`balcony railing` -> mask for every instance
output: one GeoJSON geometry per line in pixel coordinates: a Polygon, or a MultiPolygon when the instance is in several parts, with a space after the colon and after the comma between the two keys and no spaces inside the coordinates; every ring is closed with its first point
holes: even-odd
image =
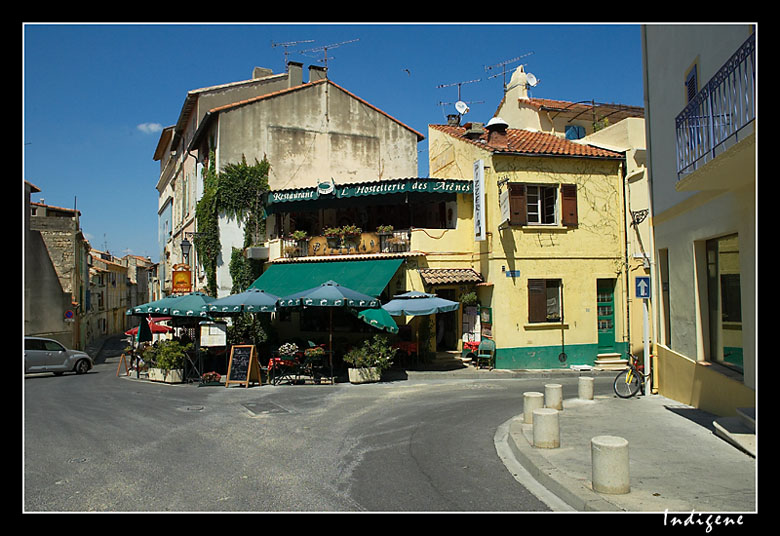
{"type": "Polygon", "coordinates": [[[302,240],[295,240],[291,238],[282,239],[282,255],[288,258],[295,257],[339,255],[408,252],[410,248],[410,230],[396,230],[384,233],[364,232],[358,235],[332,238],[321,236],[310,237],[302,240]]]}
{"type": "Polygon", "coordinates": [[[676,118],[676,136],[678,180],[715,158],[733,143],[754,130],[743,130],[751,125],[755,118],[755,34],[752,34],[707,84],[699,92],[676,118]]]}

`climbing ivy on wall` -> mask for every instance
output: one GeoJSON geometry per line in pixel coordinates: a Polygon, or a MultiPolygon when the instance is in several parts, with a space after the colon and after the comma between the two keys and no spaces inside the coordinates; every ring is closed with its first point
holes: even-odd
{"type": "MultiPolygon", "coordinates": [[[[235,219],[244,225],[244,248],[260,241],[265,234],[265,223],[262,196],[268,189],[268,173],[270,166],[266,158],[249,166],[244,156],[239,164],[227,164],[222,172],[216,173],[214,154],[212,150],[209,155],[209,164],[204,176],[204,192],[196,207],[196,217],[198,229],[194,242],[199,258],[204,267],[207,278],[207,293],[216,297],[217,290],[216,271],[218,257],[221,251],[218,219],[220,214],[235,219]]],[[[261,269],[260,263],[243,257],[243,249],[233,248],[229,266],[233,284],[232,292],[242,292],[258,276],[261,269]]]]}

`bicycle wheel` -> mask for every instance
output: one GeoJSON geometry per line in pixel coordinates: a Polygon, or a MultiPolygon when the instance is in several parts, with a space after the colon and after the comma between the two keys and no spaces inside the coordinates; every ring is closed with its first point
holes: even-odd
{"type": "Polygon", "coordinates": [[[614,392],[621,398],[629,398],[635,395],[639,390],[641,381],[637,372],[632,367],[619,373],[616,377],[614,383],[614,392]]]}

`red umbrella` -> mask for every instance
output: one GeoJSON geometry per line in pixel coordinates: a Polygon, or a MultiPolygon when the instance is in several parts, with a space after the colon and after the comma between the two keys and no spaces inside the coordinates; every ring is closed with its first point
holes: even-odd
{"type": "MultiPolygon", "coordinates": [[[[166,326],[160,325],[155,322],[160,321],[167,320],[170,318],[159,318],[155,321],[151,320],[152,319],[147,320],[152,333],[166,333],[171,332],[173,328],[166,326]]],[[[135,336],[138,330],[138,327],[135,327],[125,332],[126,335],[130,335],[135,336]]]]}

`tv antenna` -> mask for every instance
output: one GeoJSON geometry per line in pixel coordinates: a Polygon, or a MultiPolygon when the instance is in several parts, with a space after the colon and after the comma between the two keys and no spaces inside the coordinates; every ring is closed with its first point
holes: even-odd
{"type": "Polygon", "coordinates": [[[295,41],[280,43],[275,43],[272,41],[271,45],[273,49],[280,46],[284,47],[284,51],[285,61],[284,59],[285,67],[285,72],[289,71],[288,70],[288,63],[289,63],[288,59],[289,53],[287,49],[291,46],[303,43],[307,43],[314,42],[314,40],[304,40],[300,41],[295,41]]]}
{"type": "Polygon", "coordinates": [[[461,116],[469,111],[468,104],[480,103],[484,103],[484,101],[465,101],[461,100],[461,86],[470,83],[478,82],[482,79],[474,79],[476,80],[465,81],[447,84],[438,85],[437,88],[442,88],[456,86],[458,87],[458,100],[455,102],[439,102],[439,105],[454,104],[457,112],[461,116]]]}
{"type": "Polygon", "coordinates": [[[488,77],[488,79],[494,78],[500,75],[503,75],[503,89],[505,93],[507,87],[506,82],[506,66],[519,60],[535,53],[532,51],[517,57],[489,66],[485,66],[485,71],[487,72],[493,69],[500,67],[502,68],[502,72],[493,75],[488,77]]]}
{"type": "Polygon", "coordinates": [[[346,41],[340,42],[304,50],[300,50],[299,53],[305,54],[308,52],[314,53],[315,52],[324,52],[323,60],[316,60],[323,63],[327,73],[328,65],[328,59],[334,59],[334,56],[328,57],[328,50],[350,43],[358,41],[360,39],[353,39],[346,41]]]}

